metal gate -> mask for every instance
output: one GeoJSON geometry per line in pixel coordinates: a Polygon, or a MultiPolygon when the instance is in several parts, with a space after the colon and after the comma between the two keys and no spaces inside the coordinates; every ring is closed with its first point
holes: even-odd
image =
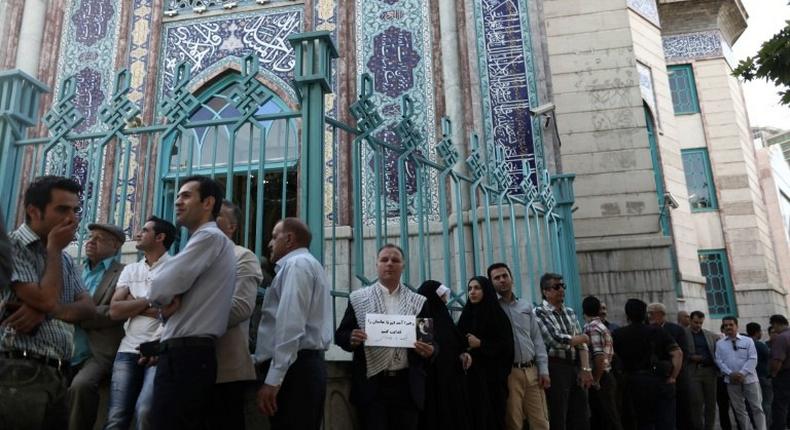
{"type": "Polygon", "coordinates": [[[310,250],[325,263],[330,273],[336,309],[342,311],[350,290],[375,282],[375,250],[386,242],[397,242],[408,256],[404,282],[412,288],[427,279],[436,279],[453,288],[453,306],[464,304],[466,280],[496,261],[505,261],[513,268],[517,295],[538,301],[537,280],[544,271],[562,272],[569,288],[568,304],[578,307],[579,287],[571,212],[573,204],[572,175],[550,176],[547,171],[535,171],[524,161],[522,181],[514,185],[503,171],[501,154],[480,147],[477,136],[470,136],[469,156],[463,159],[451,139],[451,122],[444,117],[442,138],[437,142],[426,142],[412,122],[416,113],[408,96],[402,101],[400,122],[385,125],[372,98],[372,79],[363,74],[358,98],[349,108],[356,124],[348,125],[325,115],[325,96],[331,92],[332,59],[338,56],[328,32],[316,32],[291,36],[296,61],[294,85],[300,102],[296,109],[288,106],[258,80],[258,58],[251,56],[244,58],[240,73],[226,75],[195,94],[191,90],[190,64],[178,65],[174,89],[158,104],[161,123],[142,125],[139,121],[140,108],[129,100],[129,72],[119,71],[112,97],[99,111],[103,132],[80,132],[81,116],[75,107],[75,85],[72,79],[65,80],[56,102],[43,119],[50,136],[28,139],[27,130],[37,124],[38,100],[47,87],[19,71],[0,72],[0,206],[10,230],[20,219],[20,193],[36,175],[55,174],[73,177],[83,185],[82,220],[74,250],[79,257],[88,224],[97,220],[123,226],[130,238],[150,214],[172,218],[173,195],[186,175],[204,174],[224,183],[226,193],[245,213],[239,242],[264,257],[272,224],[283,216],[298,215],[306,221],[315,235],[310,250]],[[385,128],[396,132],[398,145],[383,140],[380,133],[385,128]],[[347,177],[352,191],[340,190],[340,177],[347,177]],[[327,153],[333,162],[326,166],[327,153]]]}

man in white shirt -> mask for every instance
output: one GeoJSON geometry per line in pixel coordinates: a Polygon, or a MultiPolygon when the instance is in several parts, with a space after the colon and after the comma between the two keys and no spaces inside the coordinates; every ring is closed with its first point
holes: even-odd
{"type": "Polygon", "coordinates": [[[127,320],[124,326],[125,335],[121,342],[113,365],[108,415],[105,430],[128,429],[133,416],[139,429],[149,429],[149,414],[152,398],[155,367],[146,362],[150,358],[141,356],[140,347],[141,343],[157,341],[161,333],[161,323],[158,317],[159,311],[149,306],[149,302],[145,298],[151,287],[150,272],[169,258],[167,251],[175,240],[177,235],[177,229],[172,223],[156,217],[150,217],[136,237],[136,249],[144,253],[144,258],[136,263],[125,266],[121,274],[110,304],[110,317],[115,320],[127,320]]]}
{"type": "Polygon", "coordinates": [[[185,178],[174,203],[177,223],[189,230],[190,238],[184,249],[160,265],[152,272],[151,288],[147,298],[154,307],[160,308],[165,322],[161,338],[160,355],[154,382],[154,398],[151,413],[152,426],[156,429],[195,429],[204,427],[210,407],[212,391],[217,378],[216,339],[226,333],[231,307],[236,275],[236,260],[233,244],[217,226],[215,220],[219,213],[224,195],[221,187],[212,179],[201,175],[185,178]]]}
{"type": "MultiPolygon", "coordinates": [[[[245,429],[244,398],[246,390],[256,378],[255,370],[249,348],[249,323],[255,304],[257,289],[263,277],[259,259],[251,250],[235,244],[234,250],[236,258],[236,284],[226,333],[217,340],[217,379],[214,389],[209,429],[236,429],[241,430],[245,429]]],[[[239,226],[242,219],[242,213],[239,207],[228,200],[224,200],[216,224],[232,241],[239,230],[239,226]]]]}
{"type": "Polygon", "coordinates": [[[324,399],[326,390],[327,371],[324,355],[332,340],[332,317],[330,285],[323,266],[308,250],[311,240],[311,234],[307,226],[298,218],[285,218],[275,225],[270,243],[271,260],[275,265],[276,275],[265,295],[257,340],[256,359],[264,379],[257,396],[258,409],[265,415],[270,416],[271,429],[321,429],[324,399]]]}
{"type": "Polygon", "coordinates": [[[766,430],[765,416],[762,407],[762,396],[756,372],[757,358],[757,352],[752,338],[738,334],[738,322],[735,317],[729,316],[722,319],[722,324],[725,337],[717,341],[715,349],[716,363],[724,376],[731,404],[736,416],[739,426],[743,430],[752,430],[752,424],[745,406],[745,401],[749,403],[756,430],[766,430]]]}

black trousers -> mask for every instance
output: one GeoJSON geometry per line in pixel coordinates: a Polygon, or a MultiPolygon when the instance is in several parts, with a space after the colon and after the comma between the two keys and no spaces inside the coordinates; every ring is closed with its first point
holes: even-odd
{"type": "Polygon", "coordinates": [[[589,417],[587,393],[578,383],[578,368],[570,362],[562,362],[549,359],[549,371],[551,382],[550,387],[547,391],[547,400],[549,412],[551,430],[584,430],[589,429],[589,417]]]}
{"type": "Polygon", "coordinates": [[[215,347],[211,345],[180,346],[169,348],[160,354],[154,384],[153,402],[151,410],[151,425],[154,430],[187,429],[202,429],[206,424],[211,405],[212,392],[216,379],[217,369],[215,347]]]}
{"type": "Polygon", "coordinates": [[[599,383],[600,389],[592,388],[588,391],[591,415],[590,428],[593,430],[622,430],[622,426],[617,399],[617,384],[614,376],[609,372],[605,372],[602,376],[599,383]]]}
{"type": "Polygon", "coordinates": [[[412,399],[410,391],[409,370],[405,369],[392,373],[384,371],[374,377],[377,390],[370,404],[357,408],[363,417],[366,430],[418,430],[419,411],[412,399]]]}
{"type": "Polygon", "coordinates": [[[232,429],[244,430],[246,426],[244,404],[245,406],[245,394],[249,386],[255,383],[253,381],[232,381],[234,382],[219,383],[214,385],[212,392],[211,409],[209,413],[208,423],[208,428],[217,430],[232,429]]]}
{"type": "MultiPolygon", "coordinates": [[[[279,389],[277,397],[277,412],[270,420],[271,430],[319,430],[322,424],[327,380],[327,367],[323,357],[323,351],[302,350],[298,353],[296,361],[290,366],[279,389]]],[[[259,370],[261,378],[265,378],[272,360],[268,360],[262,364],[259,370]]]]}
{"type": "Polygon", "coordinates": [[[772,405],[772,410],[773,420],[771,429],[774,430],[778,429],[783,430],[788,423],[790,416],[788,409],[790,409],[790,370],[784,370],[779,372],[772,382],[774,397],[772,405]]]}
{"type": "Polygon", "coordinates": [[[642,372],[627,372],[625,376],[625,387],[623,391],[624,399],[624,408],[630,416],[629,422],[633,424],[635,429],[644,430],[667,430],[676,428],[675,417],[675,385],[666,384],[664,379],[656,376],[648,371],[642,372]]]}

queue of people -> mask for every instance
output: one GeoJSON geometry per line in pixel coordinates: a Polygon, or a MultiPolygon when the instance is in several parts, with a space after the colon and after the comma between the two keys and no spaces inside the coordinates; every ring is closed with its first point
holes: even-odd
{"type": "Polygon", "coordinates": [[[593,295],[582,300],[582,319],[565,302],[566,285],[561,274],[545,273],[538,282],[542,302],[535,305],[513,294],[514,275],[505,262],[492,264],[485,273],[468,279],[465,306],[454,316],[446,304],[454,298],[449,287],[428,279],[414,292],[400,281],[408,256],[395,244],[386,244],[376,252],[377,282],[351,293],[341,321],[333,333],[331,286],[324,269],[308,250],[313,237],[307,225],[293,217],[276,222],[268,245],[275,274],[260,306],[260,322],[254,326],[255,350],[249,350],[250,326],[263,273],[256,254],[234,243],[242,217],[239,207],[225,199],[220,185],[208,177],[194,176],[183,179],[175,201],[175,222],[190,233],[181,252],[169,252],[179,237],[176,225],[152,215],[134,236],[141,261],[124,266],[118,261],[127,233],[110,223],[89,224],[84,263],[77,264],[66,251],[79,225],[79,184],[69,178],[46,176],[35,179],[24,193],[25,222],[7,237],[0,220],[0,429],[93,429],[97,422],[101,386],[110,386],[105,429],[245,429],[244,395],[253,386],[258,411],[269,418],[271,429],[319,429],[323,426],[328,370],[324,355],[332,342],[353,355],[351,398],[363,429],[695,429],[732,428],[731,411],[738,429],[785,430],[790,402],[790,331],[784,315],[770,316],[770,341],[763,344],[761,326],[750,322],[742,335],[736,317],[724,317],[720,335],[704,329],[704,312],[678,313],[678,324],[668,321],[666,306],[630,298],[624,306],[628,324],[621,327],[607,319],[606,305],[593,295]],[[373,327],[386,316],[420,328],[413,342],[383,345],[373,327]]]}

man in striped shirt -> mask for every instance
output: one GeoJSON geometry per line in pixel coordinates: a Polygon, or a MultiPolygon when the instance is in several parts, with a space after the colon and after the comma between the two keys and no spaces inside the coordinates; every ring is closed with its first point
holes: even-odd
{"type": "Polygon", "coordinates": [[[564,304],[566,286],[561,275],[548,272],[541,277],[540,284],[544,300],[534,311],[537,317],[549,358],[549,373],[551,385],[547,392],[551,430],[589,429],[589,414],[587,400],[587,389],[592,385],[592,377],[587,346],[589,339],[583,332],[574,311],[564,304]]]}
{"type": "Polygon", "coordinates": [[[44,176],[34,180],[25,192],[24,201],[26,222],[10,235],[14,265],[9,287],[0,286],[0,300],[3,320],[0,324],[0,416],[0,428],[18,428],[61,429],[67,427],[66,391],[66,374],[73,347],[73,323],[93,317],[95,309],[92,299],[85,289],[71,257],[63,251],[73,239],[79,220],[80,204],[78,194],[81,190],[80,185],[71,179],[53,176],[44,176]]]}

